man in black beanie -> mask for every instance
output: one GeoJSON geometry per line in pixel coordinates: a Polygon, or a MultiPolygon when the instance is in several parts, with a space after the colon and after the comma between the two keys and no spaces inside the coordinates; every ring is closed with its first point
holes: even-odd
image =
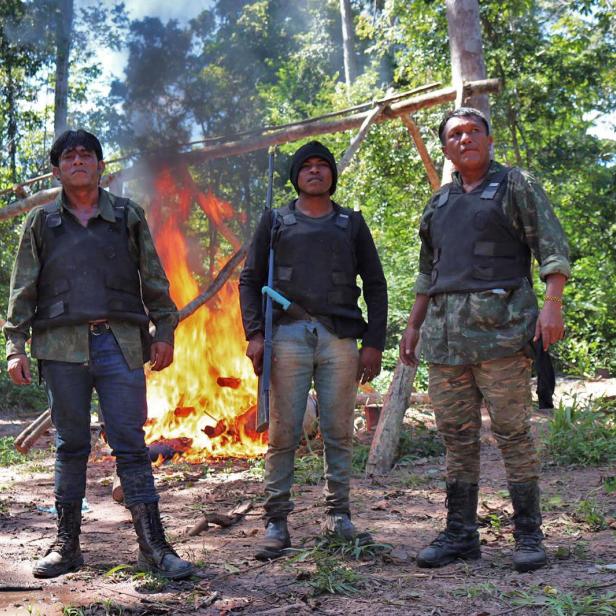
{"type": "Polygon", "coordinates": [[[271,241],[275,248],[274,288],[307,312],[298,320],[274,308],[273,359],[272,363],[269,438],[265,477],[265,537],[257,546],[256,559],[265,560],[278,557],[291,545],[286,516],[294,509],[289,495],[292,487],[295,452],[300,440],[307,397],[313,383],[318,395],[320,428],[324,441],[326,510],[324,532],[350,540],[356,537],[357,531],[351,521],[349,501],[354,411],[358,382],[366,383],[379,374],[386,333],[387,301],[386,281],[371,234],[361,214],[340,206],[331,199],[337,180],[336,162],[331,152],[318,141],[311,141],[298,149],[291,160],[290,179],[299,197],[281,209],[264,212],[253,239],[240,280],[240,297],[244,329],[249,342],[247,352],[257,375],[261,374],[264,348],[264,316],[262,310],[261,289],[267,282],[268,257],[271,241]],[[357,274],[361,277],[368,318],[366,323],[356,302],[361,292],[356,283],[357,274]],[[357,348],[357,338],[362,340],[361,350],[357,348]]]}

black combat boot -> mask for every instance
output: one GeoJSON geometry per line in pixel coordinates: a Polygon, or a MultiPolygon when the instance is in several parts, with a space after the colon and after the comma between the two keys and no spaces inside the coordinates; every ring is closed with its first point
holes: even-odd
{"type": "Polygon", "coordinates": [[[290,547],[291,543],[286,518],[277,518],[273,519],[269,519],[266,525],[265,535],[258,545],[255,554],[255,559],[264,561],[275,559],[283,556],[285,549],[290,547]]]}
{"type": "Polygon", "coordinates": [[[157,502],[152,503],[137,503],[129,507],[132,517],[139,544],[138,566],[142,569],[170,579],[178,579],[188,577],[193,573],[194,569],[191,563],[180,558],[166,540],[157,502]]]}
{"type": "Polygon", "coordinates": [[[81,500],[67,503],[55,502],[58,518],[57,524],[58,528],[57,537],[42,559],[36,562],[33,568],[33,576],[39,578],[52,578],[68,572],[81,566],[84,562],[80,547],[79,539],[81,523],[81,500]]]}
{"type": "Polygon", "coordinates": [[[521,483],[510,483],[509,487],[514,513],[513,517],[515,545],[513,556],[514,569],[519,572],[527,572],[543,567],[547,562],[546,554],[542,544],[543,534],[541,530],[542,518],[540,508],[540,493],[537,480],[521,483]]]}
{"type": "Polygon", "coordinates": [[[446,505],[448,510],[446,530],[440,533],[434,541],[419,552],[416,560],[419,567],[428,568],[440,567],[452,562],[457,559],[472,560],[480,558],[480,547],[476,516],[478,500],[478,485],[460,481],[447,482],[447,492],[446,505]]]}
{"type": "Polygon", "coordinates": [[[349,541],[353,541],[358,535],[358,531],[352,522],[348,513],[327,513],[323,527],[324,534],[334,536],[349,541]]]}

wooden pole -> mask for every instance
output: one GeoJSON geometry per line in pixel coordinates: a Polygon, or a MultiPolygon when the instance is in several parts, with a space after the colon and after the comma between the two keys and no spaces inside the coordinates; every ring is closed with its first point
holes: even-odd
{"type": "MultiPolygon", "coordinates": [[[[177,163],[187,164],[244,154],[278,145],[303,139],[307,137],[350,130],[360,127],[373,110],[330,120],[299,123],[282,129],[276,129],[245,139],[232,140],[207,146],[193,151],[177,155],[177,163]]],[[[414,113],[420,110],[456,100],[456,87],[447,87],[388,104],[374,122],[379,123],[398,117],[414,113]]],[[[25,199],[16,201],[0,210],[0,220],[10,218],[39,205],[53,201],[60,192],[59,188],[47,189],[45,197],[37,193],[25,199]]],[[[500,79],[487,79],[480,81],[469,82],[464,85],[464,90],[467,95],[498,92],[500,88],[500,79]]],[[[139,163],[120,172],[123,180],[134,179],[146,173],[146,166],[139,163]]],[[[108,175],[101,179],[101,187],[107,187],[111,183],[108,175]]]]}
{"type": "Polygon", "coordinates": [[[350,163],[352,158],[358,149],[361,143],[366,136],[370,127],[377,117],[382,114],[384,107],[383,105],[378,105],[366,118],[362,124],[358,132],[352,140],[348,148],[337,166],[338,175],[342,175],[350,163]]]}
{"type": "Polygon", "coordinates": [[[439,176],[418,128],[410,115],[403,115],[399,117],[403,123],[407,128],[414,142],[423,163],[431,185],[432,189],[436,191],[441,185],[439,176]]]}
{"type": "Polygon", "coordinates": [[[392,381],[387,392],[374,436],[372,442],[366,467],[366,475],[385,475],[389,473],[393,464],[400,437],[405,412],[409,405],[412,389],[412,385],[417,368],[408,366],[398,361],[392,381]]]}

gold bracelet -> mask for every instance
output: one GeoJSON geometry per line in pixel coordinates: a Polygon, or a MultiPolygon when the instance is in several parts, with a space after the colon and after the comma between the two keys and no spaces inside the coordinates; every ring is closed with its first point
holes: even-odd
{"type": "Polygon", "coordinates": [[[554,302],[560,304],[562,304],[562,298],[557,296],[547,295],[544,296],[544,301],[549,301],[554,302]]]}

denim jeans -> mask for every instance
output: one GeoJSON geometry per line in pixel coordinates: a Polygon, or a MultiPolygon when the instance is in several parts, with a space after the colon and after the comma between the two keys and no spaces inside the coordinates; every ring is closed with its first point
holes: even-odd
{"type": "Polygon", "coordinates": [[[353,417],[357,391],[358,350],[356,340],[349,338],[339,339],[317,321],[297,321],[276,326],[274,331],[269,434],[269,444],[266,456],[265,483],[266,500],[264,505],[267,519],[286,517],[294,507],[290,499],[294,473],[295,452],[299,444],[308,394],[313,382],[318,396],[320,430],[324,441],[325,479],[325,498],[327,511],[331,513],[349,512],[349,493],[352,453],[353,417]]]}
{"type": "Polygon", "coordinates": [[[107,440],[116,459],[117,469],[123,488],[126,505],[156,502],[158,497],[154,484],[151,465],[144,439],[143,427],[147,417],[146,387],[143,369],[130,370],[111,331],[107,331],[98,335],[90,333],[90,361],[85,364],[46,360],[42,360],[42,372],[56,434],[55,497],[59,502],[71,502],[80,500],[85,496],[87,463],[90,452],[90,411],[92,391],[96,390],[105,424],[107,440]]]}

